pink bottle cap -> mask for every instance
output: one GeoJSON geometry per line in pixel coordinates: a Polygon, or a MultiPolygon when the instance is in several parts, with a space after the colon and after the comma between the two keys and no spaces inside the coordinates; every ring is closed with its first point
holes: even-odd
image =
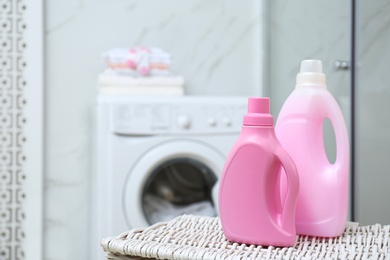
{"type": "Polygon", "coordinates": [[[244,117],[244,125],[263,126],[273,126],[273,118],[271,114],[270,113],[270,99],[266,97],[250,97],[248,100],[248,112],[244,117]]]}

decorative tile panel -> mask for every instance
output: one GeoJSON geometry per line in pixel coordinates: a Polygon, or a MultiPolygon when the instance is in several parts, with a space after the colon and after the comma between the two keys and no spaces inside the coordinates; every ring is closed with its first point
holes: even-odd
{"type": "MultiPolygon", "coordinates": [[[[28,86],[28,82],[24,77],[24,73],[25,69],[28,65],[24,57],[25,51],[28,46],[24,38],[27,27],[24,18],[27,8],[25,1],[17,0],[1,0],[0,3],[0,259],[24,259],[25,255],[22,244],[25,238],[25,233],[23,227],[25,216],[23,204],[26,197],[24,186],[27,176],[25,165],[27,158],[25,151],[26,139],[25,127],[28,121],[25,115],[25,109],[27,102],[25,95],[25,90],[28,86]]],[[[28,176],[32,178],[35,176],[28,176]]]]}

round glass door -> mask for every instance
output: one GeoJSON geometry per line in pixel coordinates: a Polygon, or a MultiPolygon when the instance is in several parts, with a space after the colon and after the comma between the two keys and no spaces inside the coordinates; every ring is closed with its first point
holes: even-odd
{"type": "Polygon", "coordinates": [[[150,224],[169,220],[179,215],[186,214],[190,214],[208,216],[215,216],[216,214],[213,203],[211,193],[213,187],[217,180],[216,176],[208,166],[201,162],[190,158],[176,158],[163,163],[152,172],[143,189],[142,196],[142,201],[143,211],[147,221],[150,224]]]}
{"type": "Polygon", "coordinates": [[[145,227],[158,222],[167,221],[177,216],[184,214],[189,214],[211,216],[216,216],[216,210],[212,198],[212,189],[222,171],[225,160],[224,156],[214,148],[204,143],[190,140],[168,142],[157,146],[144,153],[132,168],[127,176],[123,191],[123,209],[129,228],[141,227],[145,227]]]}

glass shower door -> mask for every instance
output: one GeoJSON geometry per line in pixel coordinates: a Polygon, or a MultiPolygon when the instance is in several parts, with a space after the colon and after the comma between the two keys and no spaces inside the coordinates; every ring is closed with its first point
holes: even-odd
{"type": "Polygon", "coordinates": [[[390,85],[390,2],[383,0],[378,1],[357,1],[357,10],[356,37],[355,41],[356,47],[356,83],[354,87],[355,93],[355,148],[355,212],[356,220],[362,224],[372,224],[377,223],[390,224],[390,187],[390,85]]]}
{"type": "MultiPolygon", "coordinates": [[[[350,64],[351,42],[351,8],[350,1],[339,1],[335,0],[323,1],[313,1],[309,0],[295,1],[272,0],[267,2],[268,18],[268,34],[266,35],[268,50],[266,51],[268,59],[266,69],[265,96],[271,97],[271,110],[276,119],[279,112],[284,102],[295,87],[296,76],[300,68],[300,62],[305,59],[317,59],[322,60],[323,70],[327,77],[327,85],[329,90],[335,98],[341,108],[350,133],[351,77],[350,64]]],[[[329,160],[334,163],[336,154],[334,133],[329,121],[325,121],[324,134],[326,148],[329,160]]]]}

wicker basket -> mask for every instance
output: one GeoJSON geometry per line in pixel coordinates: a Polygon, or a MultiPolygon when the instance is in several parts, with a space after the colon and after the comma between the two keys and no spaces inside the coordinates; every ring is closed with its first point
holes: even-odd
{"type": "Polygon", "coordinates": [[[103,239],[101,245],[106,252],[108,259],[192,259],[390,259],[390,225],[382,226],[378,224],[370,226],[359,226],[355,223],[348,223],[345,231],[342,236],[335,238],[323,238],[304,236],[299,236],[294,247],[266,247],[234,243],[227,241],[223,234],[220,223],[219,218],[184,215],[165,223],[158,223],[145,229],[134,229],[115,237],[103,239]]]}

